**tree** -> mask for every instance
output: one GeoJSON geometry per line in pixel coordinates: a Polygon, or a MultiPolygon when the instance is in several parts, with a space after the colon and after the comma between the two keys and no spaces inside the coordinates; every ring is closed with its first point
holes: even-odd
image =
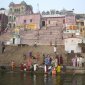
{"type": "Polygon", "coordinates": [[[57,14],[56,13],[56,11],[54,10],[50,10],[51,15],[57,14]]]}
{"type": "Polygon", "coordinates": [[[48,15],[51,13],[48,11],[45,13],[48,15]]]}
{"type": "Polygon", "coordinates": [[[44,11],[43,10],[42,15],[45,15],[47,13],[44,11]]]}

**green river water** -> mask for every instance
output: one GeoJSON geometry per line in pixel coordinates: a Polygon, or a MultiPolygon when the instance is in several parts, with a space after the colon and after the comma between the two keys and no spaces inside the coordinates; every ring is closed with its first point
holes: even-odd
{"type": "Polygon", "coordinates": [[[44,74],[44,75],[39,74],[33,75],[35,74],[24,73],[20,73],[22,72],[18,73],[20,72],[0,72],[0,85],[85,85],[85,75],[83,74],[74,74],[76,75],[72,74],[65,74],[59,75],[61,74],[55,75],[48,75],[44,74]]]}

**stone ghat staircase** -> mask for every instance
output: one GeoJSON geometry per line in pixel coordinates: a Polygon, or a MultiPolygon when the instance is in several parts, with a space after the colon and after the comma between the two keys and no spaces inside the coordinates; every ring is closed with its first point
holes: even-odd
{"type": "Polygon", "coordinates": [[[12,33],[9,31],[7,31],[7,32],[0,35],[0,41],[4,41],[5,42],[10,40],[12,36],[12,33]]]}
{"type": "Polygon", "coordinates": [[[63,29],[59,27],[49,27],[51,28],[37,30],[33,31],[35,30],[24,31],[26,32],[21,32],[21,39],[22,37],[21,43],[28,44],[30,45],[31,43],[33,45],[35,41],[36,41],[38,45],[50,45],[50,43],[51,41],[54,46],[56,40],[57,44],[63,44],[64,43],[62,38],[62,34],[63,35],[61,31],[63,29]]]}
{"type": "MultiPolygon", "coordinates": [[[[26,54],[30,52],[31,51],[32,51],[34,56],[35,56],[38,51],[40,54],[40,59],[38,63],[41,64],[42,64],[43,59],[43,55],[42,57],[43,53],[47,55],[47,54],[51,54],[50,55],[53,59],[55,56],[54,52],[53,51],[53,46],[40,46],[36,47],[32,46],[26,46],[28,45],[25,46],[21,46],[23,47],[17,46],[6,46],[6,49],[4,53],[2,54],[0,54],[0,65],[10,65],[11,61],[14,60],[15,61],[17,66],[18,66],[22,63],[27,61],[29,58],[29,56],[26,57],[26,60],[24,60],[23,54],[25,54],[26,52],[26,54]]],[[[58,54],[62,54],[64,61],[65,64],[67,60],[66,61],[66,57],[62,46],[57,48],[58,52],[58,54]]]]}
{"type": "MultiPolygon", "coordinates": [[[[21,44],[24,44],[33,45],[35,42],[36,41],[38,45],[50,45],[51,42],[54,46],[55,45],[55,41],[58,45],[64,45],[64,38],[67,38],[71,36],[70,34],[64,34],[62,31],[62,27],[48,27],[47,29],[43,28],[42,28],[38,30],[29,30],[23,31],[25,30],[20,30],[20,32],[21,44]]],[[[0,41],[9,41],[13,36],[13,34],[11,30],[8,30],[8,31],[0,36],[0,41]]]]}

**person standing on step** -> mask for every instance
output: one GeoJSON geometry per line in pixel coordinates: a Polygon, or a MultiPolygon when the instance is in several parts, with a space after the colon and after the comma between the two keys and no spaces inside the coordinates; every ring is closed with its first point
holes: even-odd
{"type": "Polygon", "coordinates": [[[5,45],[3,41],[2,43],[2,53],[6,52],[5,51],[5,45]]]}
{"type": "Polygon", "coordinates": [[[57,50],[56,47],[57,46],[54,46],[54,51],[55,55],[57,50]]]}
{"type": "Polygon", "coordinates": [[[58,60],[57,55],[54,61],[55,65],[56,68],[58,65],[58,60]]]}

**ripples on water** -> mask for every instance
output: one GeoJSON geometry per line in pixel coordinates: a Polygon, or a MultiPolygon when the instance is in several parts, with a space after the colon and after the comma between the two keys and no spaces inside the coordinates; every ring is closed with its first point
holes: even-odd
{"type": "Polygon", "coordinates": [[[56,75],[49,75],[43,74],[45,75],[39,74],[34,75],[32,74],[24,73],[10,72],[6,73],[2,72],[1,74],[0,72],[0,85],[85,85],[85,75],[79,75],[65,74],[61,75],[59,74],[55,76],[56,75]]]}

